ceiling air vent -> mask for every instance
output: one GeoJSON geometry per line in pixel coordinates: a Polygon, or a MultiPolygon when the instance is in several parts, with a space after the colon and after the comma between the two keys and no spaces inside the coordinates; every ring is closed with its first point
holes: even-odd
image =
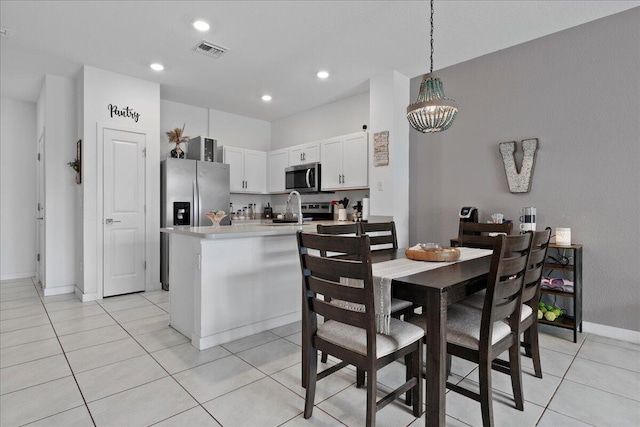
{"type": "Polygon", "coordinates": [[[193,49],[197,52],[215,58],[222,56],[227,50],[227,48],[220,46],[205,40],[203,40],[193,49]]]}

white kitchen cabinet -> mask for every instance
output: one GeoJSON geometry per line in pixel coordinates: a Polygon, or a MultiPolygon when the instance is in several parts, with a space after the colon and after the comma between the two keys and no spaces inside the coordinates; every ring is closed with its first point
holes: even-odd
{"type": "Polygon", "coordinates": [[[301,164],[311,163],[315,163],[320,161],[320,151],[318,142],[311,143],[294,146],[289,148],[289,166],[293,166],[301,164]]]}
{"type": "Polygon", "coordinates": [[[285,192],[285,170],[289,165],[289,149],[282,149],[278,150],[275,150],[268,153],[268,191],[271,193],[281,193],[285,192]]]}
{"type": "Polygon", "coordinates": [[[358,132],[356,133],[342,136],[325,140],[320,142],[322,171],[322,190],[338,190],[364,188],[368,187],[368,133],[364,132],[358,132]]]}
{"type": "Polygon", "coordinates": [[[263,194],[267,192],[266,176],[267,164],[266,152],[233,147],[225,146],[222,147],[223,163],[230,164],[230,191],[233,193],[242,193],[263,194]]]}

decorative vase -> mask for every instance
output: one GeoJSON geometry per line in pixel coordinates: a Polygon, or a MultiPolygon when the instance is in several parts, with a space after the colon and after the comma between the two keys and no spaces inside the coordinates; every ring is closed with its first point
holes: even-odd
{"type": "Polygon", "coordinates": [[[184,159],[184,152],[185,151],[181,150],[180,145],[179,143],[176,143],[176,147],[170,152],[171,154],[171,158],[175,158],[184,159]]]}

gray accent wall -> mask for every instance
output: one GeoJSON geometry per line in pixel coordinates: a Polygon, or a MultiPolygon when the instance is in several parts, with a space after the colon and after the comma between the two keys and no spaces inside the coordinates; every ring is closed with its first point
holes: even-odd
{"type": "MultiPolygon", "coordinates": [[[[583,321],[640,332],[640,102],[640,7],[630,10],[440,70],[446,95],[457,100],[460,111],[455,123],[449,130],[436,135],[422,134],[412,129],[410,136],[410,235],[418,242],[447,242],[457,234],[459,209],[463,206],[479,207],[481,221],[487,221],[493,212],[501,212],[517,226],[518,211],[525,206],[536,206],[538,214],[537,228],[571,227],[573,242],[583,244],[583,321]],[[514,194],[509,192],[498,143],[508,141],[518,141],[518,166],[522,157],[521,139],[538,138],[539,144],[530,193],[514,194]]],[[[416,100],[421,76],[411,80],[411,99],[416,100]]],[[[438,50],[436,45],[435,58],[437,67],[438,50]]]]}

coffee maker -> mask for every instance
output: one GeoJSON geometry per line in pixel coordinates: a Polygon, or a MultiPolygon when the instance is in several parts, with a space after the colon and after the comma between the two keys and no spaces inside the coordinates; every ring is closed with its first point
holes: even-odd
{"type": "Polygon", "coordinates": [[[459,216],[461,222],[478,222],[478,211],[476,207],[462,207],[459,216]]]}

